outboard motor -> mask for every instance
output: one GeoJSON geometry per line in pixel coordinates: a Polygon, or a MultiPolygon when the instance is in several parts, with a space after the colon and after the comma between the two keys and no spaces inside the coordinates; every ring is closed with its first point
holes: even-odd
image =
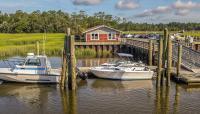
{"type": "Polygon", "coordinates": [[[83,80],[86,80],[88,78],[88,74],[84,72],[82,72],[77,68],[76,67],[77,72],[77,76],[83,80]]]}
{"type": "Polygon", "coordinates": [[[81,80],[86,80],[88,78],[88,74],[84,72],[82,72],[79,74],[79,78],[83,79],[81,80]]]}

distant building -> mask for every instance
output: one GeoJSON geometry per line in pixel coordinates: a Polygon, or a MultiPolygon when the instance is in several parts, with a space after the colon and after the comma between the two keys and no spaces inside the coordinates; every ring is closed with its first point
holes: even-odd
{"type": "Polygon", "coordinates": [[[89,29],[84,32],[83,34],[86,42],[115,42],[120,41],[121,31],[115,29],[104,25],[99,25],[101,26],[97,26],[89,29]]]}

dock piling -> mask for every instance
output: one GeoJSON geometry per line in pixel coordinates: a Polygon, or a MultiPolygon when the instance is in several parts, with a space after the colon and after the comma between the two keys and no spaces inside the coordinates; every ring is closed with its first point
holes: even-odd
{"type": "Polygon", "coordinates": [[[69,45],[69,51],[67,55],[69,56],[69,60],[68,65],[69,66],[68,69],[69,69],[68,74],[69,72],[68,76],[68,80],[69,78],[68,82],[68,86],[69,90],[76,90],[76,70],[75,66],[76,68],[75,64],[76,66],[75,53],[74,38],[74,36],[70,36],[67,41],[68,41],[69,45]]]}
{"type": "Polygon", "coordinates": [[[157,68],[158,72],[157,70],[158,74],[156,82],[156,86],[159,87],[160,87],[161,79],[162,65],[163,49],[163,40],[164,39],[160,38],[159,43],[159,49],[158,62],[158,70],[157,68]]]}
{"type": "Polygon", "coordinates": [[[177,78],[181,77],[180,76],[180,72],[182,59],[182,45],[179,44],[178,47],[178,55],[177,68],[177,78]]]}
{"type": "Polygon", "coordinates": [[[166,27],[164,30],[164,34],[163,47],[163,66],[166,66],[167,52],[167,50],[168,46],[167,48],[168,42],[168,33],[169,35],[168,30],[166,27]]]}
{"type": "Polygon", "coordinates": [[[149,42],[149,66],[152,66],[152,62],[153,52],[153,43],[151,39],[149,42]]]}
{"type": "Polygon", "coordinates": [[[168,38],[168,42],[167,45],[168,43],[167,48],[168,48],[167,53],[167,80],[166,85],[169,86],[170,86],[170,78],[171,74],[172,60],[172,42],[170,38],[168,38]]]}
{"type": "Polygon", "coordinates": [[[68,80],[68,64],[66,64],[70,61],[67,59],[68,46],[67,41],[68,37],[66,34],[64,41],[64,50],[62,50],[62,68],[61,75],[60,84],[62,89],[66,89],[66,84],[68,80]]]}
{"type": "Polygon", "coordinates": [[[166,27],[164,30],[164,34],[163,47],[163,56],[162,60],[163,64],[162,64],[164,69],[163,70],[161,77],[161,84],[163,87],[164,83],[164,78],[166,75],[167,61],[167,48],[168,50],[167,46],[168,40],[168,33],[169,35],[168,30],[166,27]]]}

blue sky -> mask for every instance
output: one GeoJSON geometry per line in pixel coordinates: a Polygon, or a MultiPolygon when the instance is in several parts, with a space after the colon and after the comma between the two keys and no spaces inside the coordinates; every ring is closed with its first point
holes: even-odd
{"type": "Polygon", "coordinates": [[[0,10],[3,12],[11,13],[16,11],[17,10],[22,10],[27,12],[31,12],[35,10],[47,11],[48,10],[60,10],[71,13],[72,12],[77,12],[81,10],[87,11],[86,12],[90,15],[91,15],[96,12],[103,11],[109,14],[110,14],[121,17],[122,18],[126,18],[131,21],[136,22],[158,23],[179,22],[200,22],[200,0],[0,0],[0,10]]]}

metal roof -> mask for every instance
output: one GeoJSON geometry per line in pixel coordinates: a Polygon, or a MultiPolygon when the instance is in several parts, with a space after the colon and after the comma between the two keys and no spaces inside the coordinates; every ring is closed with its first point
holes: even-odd
{"type": "Polygon", "coordinates": [[[89,29],[82,33],[86,33],[92,31],[93,31],[100,28],[104,28],[104,27],[118,32],[122,32],[121,31],[107,26],[105,25],[98,25],[100,26],[96,26],[89,29]]]}

